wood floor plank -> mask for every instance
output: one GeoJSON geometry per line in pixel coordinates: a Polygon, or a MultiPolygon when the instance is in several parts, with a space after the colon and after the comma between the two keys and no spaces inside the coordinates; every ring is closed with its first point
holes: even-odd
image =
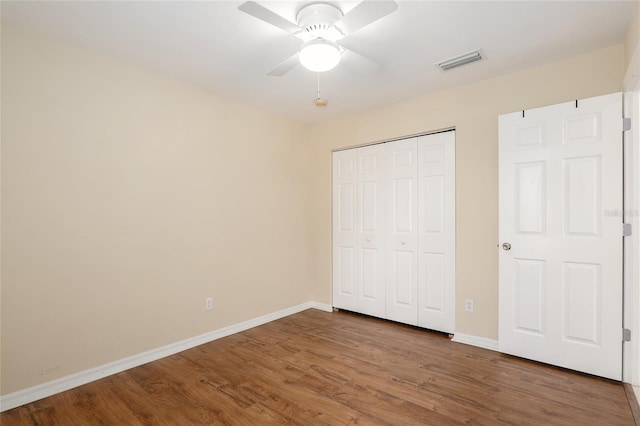
{"type": "Polygon", "coordinates": [[[625,382],[624,386],[625,392],[634,418],[636,423],[636,425],[640,425],[640,405],[632,385],[625,382]]]}
{"type": "Polygon", "coordinates": [[[623,384],[453,342],[443,334],[345,312],[330,313],[308,310],[183,352],[0,414],[1,425],[340,425],[344,424],[375,425],[463,425],[634,425],[634,419],[623,384]]]}

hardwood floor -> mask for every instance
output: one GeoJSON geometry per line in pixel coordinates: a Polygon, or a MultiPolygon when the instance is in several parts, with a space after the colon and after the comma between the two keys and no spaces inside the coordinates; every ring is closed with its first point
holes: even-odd
{"type": "Polygon", "coordinates": [[[221,424],[244,425],[340,425],[344,424],[435,425],[473,424],[478,425],[634,425],[634,419],[622,384],[504,355],[491,351],[451,342],[446,335],[349,313],[309,310],[304,312],[261,326],[3,413],[0,417],[1,425],[172,425],[221,424]]]}

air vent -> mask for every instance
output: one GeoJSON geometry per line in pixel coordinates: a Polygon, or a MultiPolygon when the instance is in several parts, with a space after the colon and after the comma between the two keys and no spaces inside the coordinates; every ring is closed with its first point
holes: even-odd
{"type": "Polygon", "coordinates": [[[445,61],[444,61],[437,64],[438,67],[444,71],[446,71],[464,65],[484,59],[479,51],[474,51],[445,61]]]}

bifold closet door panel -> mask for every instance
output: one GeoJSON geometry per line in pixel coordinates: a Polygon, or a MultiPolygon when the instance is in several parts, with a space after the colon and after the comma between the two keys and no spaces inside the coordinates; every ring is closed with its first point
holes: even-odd
{"type": "Polygon", "coordinates": [[[387,246],[386,313],[386,318],[392,320],[409,324],[417,325],[418,315],[418,284],[417,243],[417,138],[413,138],[386,144],[387,218],[387,246]]]}
{"type": "Polygon", "coordinates": [[[357,154],[355,150],[346,150],[333,153],[333,198],[332,203],[333,213],[332,217],[333,229],[333,306],[349,310],[357,310],[357,291],[356,287],[358,267],[356,263],[357,249],[356,221],[357,215],[357,154]]]}
{"type": "Polygon", "coordinates": [[[356,262],[358,269],[356,276],[356,286],[358,297],[358,312],[383,318],[385,314],[385,234],[384,230],[385,206],[385,147],[380,144],[357,149],[358,167],[357,220],[357,237],[358,241],[356,262]]]}
{"type": "Polygon", "coordinates": [[[367,147],[335,152],[333,156],[334,185],[333,194],[333,306],[383,318],[385,314],[385,253],[384,249],[385,235],[384,230],[385,180],[384,176],[385,164],[385,149],[381,144],[367,147]]]}
{"type": "Polygon", "coordinates": [[[418,137],[418,293],[419,297],[418,326],[450,333],[455,332],[455,132],[451,131],[418,137]]]}

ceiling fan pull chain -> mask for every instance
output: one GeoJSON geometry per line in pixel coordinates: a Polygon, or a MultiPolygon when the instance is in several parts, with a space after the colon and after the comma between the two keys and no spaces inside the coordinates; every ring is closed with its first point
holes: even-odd
{"type": "Polygon", "coordinates": [[[314,104],[318,107],[323,107],[327,105],[327,100],[323,99],[320,98],[320,73],[317,73],[317,96],[314,102],[314,104]]]}

